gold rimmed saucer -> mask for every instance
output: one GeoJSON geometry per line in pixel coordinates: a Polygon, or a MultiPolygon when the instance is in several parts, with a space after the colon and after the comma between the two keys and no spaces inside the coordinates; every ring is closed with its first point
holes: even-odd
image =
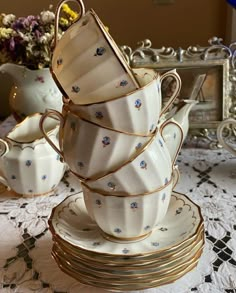
{"type": "Polygon", "coordinates": [[[166,250],[165,252],[159,253],[159,252],[148,255],[140,256],[120,257],[114,256],[110,256],[87,252],[83,250],[77,249],[61,239],[54,236],[54,244],[61,249],[64,253],[76,258],[80,261],[88,263],[92,262],[94,266],[98,265],[104,265],[108,266],[115,267],[119,266],[124,267],[132,266],[132,268],[150,264],[157,263],[159,260],[162,264],[168,261],[168,262],[181,256],[188,252],[204,235],[204,228],[203,223],[199,228],[195,235],[174,249],[170,250],[166,250]]]}
{"type": "Polygon", "coordinates": [[[135,276],[133,280],[125,280],[124,282],[122,278],[118,278],[118,281],[111,278],[107,279],[103,277],[101,278],[97,277],[95,273],[94,277],[89,274],[82,271],[75,270],[68,262],[61,261],[54,253],[53,256],[61,270],[76,279],[80,282],[84,284],[102,288],[104,289],[113,290],[125,291],[126,290],[138,290],[152,288],[167,284],[175,281],[196,267],[202,252],[202,247],[190,261],[186,262],[185,265],[181,265],[176,268],[168,271],[164,274],[155,276],[151,275],[151,277],[145,278],[136,278],[135,276]]]}
{"type": "Polygon", "coordinates": [[[167,272],[173,270],[181,265],[185,265],[203,248],[204,242],[203,232],[199,235],[199,239],[188,247],[188,250],[183,251],[178,256],[170,258],[162,259],[157,258],[154,256],[152,264],[148,263],[137,266],[133,265],[121,265],[123,266],[116,265],[110,266],[105,263],[96,263],[96,261],[83,261],[77,257],[77,258],[67,253],[57,244],[53,244],[52,254],[56,256],[61,262],[61,263],[65,262],[70,264],[75,270],[94,275],[98,277],[105,278],[112,278],[116,277],[121,278],[123,282],[126,279],[140,278],[155,277],[156,273],[159,277],[167,272]]]}
{"type": "Polygon", "coordinates": [[[168,252],[174,252],[178,247],[182,247],[185,243],[191,242],[191,240],[196,234],[203,222],[203,219],[201,215],[200,208],[183,194],[182,194],[173,191],[168,211],[162,223],[153,230],[150,236],[140,241],[124,244],[112,242],[103,237],[98,226],[88,215],[84,204],[83,195],[74,195],[69,197],[56,207],[54,208],[49,221],[49,226],[54,238],[68,244],[76,250],[89,254],[101,255],[102,257],[129,258],[129,257],[136,258],[151,255],[154,253],[159,253],[164,255],[168,252]]]}

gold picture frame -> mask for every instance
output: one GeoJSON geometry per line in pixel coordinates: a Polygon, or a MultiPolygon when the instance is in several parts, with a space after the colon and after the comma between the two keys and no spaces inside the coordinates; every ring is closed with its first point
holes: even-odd
{"type": "Polygon", "coordinates": [[[180,92],[179,98],[183,99],[189,98],[198,100],[199,102],[192,110],[189,117],[190,124],[188,140],[198,140],[202,138],[210,148],[214,148],[218,146],[216,131],[220,122],[230,117],[236,118],[236,96],[234,93],[236,89],[235,85],[236,77],[235,61],[236,57],[235,51],[236,43],[227,46],[222,43],[222,39],[214,37],[208,41],[209,46],[205,47],[195,46],[191,46],[186,49],[179,48],[176,50],[170,47],[163,47],[159,49],[154,49],[150,40],[145,40],[138,43],[138,47],[133,50],[127,46],[120,47],[127,61],[132,68],[145,67],[154,69],[161,72],[176,68],[182,80],[182,88],[180,92]]]}

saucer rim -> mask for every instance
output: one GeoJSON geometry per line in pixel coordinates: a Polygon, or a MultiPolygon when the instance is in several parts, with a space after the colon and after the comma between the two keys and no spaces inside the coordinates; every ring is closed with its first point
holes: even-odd
{"type": "MultiPolygon", "coordinates": [[[[48,226],[53,238],[56,236],[56,238],[61,239],[66,242],[68,243],[75,248],[81,250],[81,251],[90,252],[106,256],[130,257],[139,256],[144,256],[151,255],[154,253],[159,253],[170,250],[181,245],[194,236],[195,236],[204,222],[203,216],[202,215],[200,206],[192,201],[187,195],[183,193],[177,192],[173,190],[171,196],[174,195],[178,198],[178,196],[181,196],[187,199],[191,204],[192,205],[196,207],[198,212],[196,216],[198,216],[199,220],[198,224],[195,228],[195,233],[191,232],[191,234],[185,239],[173,245],[170,245],[161,249],[156,249],[158,250],[151,251],[144,253],[122,254],[120,253],[115,254],[104,252],[93,250],[76,245],[66,240],[57,233],[54,227],[53,220],[55,216],[56,211],[67,201],[72,197],[79,196],[82,200],[83,196],[83,192],[82,191],[77,194],[74,194],[67,197],[63,200],[57,205],[53,208],[50,216],[48,220],[48,226]]],[[[152,235],[158,228],[157,226],[152,232],[150,235],[152,235]]],[[[109,241],[102,236],[104,240],[108,242],[109,241]]],[[[180,200],[184,201],[183,199],[179,198],[180,200]]],[[[148,237],[143,240],[150,238],[148,237]]]]}

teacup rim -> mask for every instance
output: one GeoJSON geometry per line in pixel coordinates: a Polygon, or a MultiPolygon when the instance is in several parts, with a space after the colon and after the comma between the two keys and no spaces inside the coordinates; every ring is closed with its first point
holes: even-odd
{"type": "MultiPolygon", "coordinates": [[[[10,135],[18,128],[22,126],[22,124],[31,119],[37,116],[40,117],[42,117],[43,113],[36,112],[38,113],[34,113],[25,117],[22,121],[18,123],[6,134],[5,139],[12,142],[19,144],[30,144],[35,143],[43,139],[44,139],[44,135],[42,134],[41,133],[41,137],[34,139],[36,140],[28,141],[19,141],[8,136],[10,135]]],[[[59,128],[59,122],[58,120],[58,124],[53,127],[53,128],[46,132],[48,134],[46,135],[50,135],[56,128],[59,128]]],[[[52,116],[51,118],[53,119],[52,116]]]]}
{"type": "Polygon", "coordinates": [[[120,96],[114,97],[108,100],[105,100],[96,102],[92,102],[84,104],[78,103],[74,103],[71,98],[67,95],[67,94],[63,89],[63,99],[65,103],[69,104],[73,104],[75,106],[88,107],[92,105],[101,104],[111,102],[120,99],[129,97],[135,93],[139,92],[144,89],[156,82],[161,75],[154,69],[152,68],[147,68],[141,67],[139,68],[134,68],[131,70],[136,69],[147,69],[152,71],[156,73],[155,74],[151,81],[150,81],[146,84],[144,86],[140,86],[140,87],[134,90],[120,96]]]}

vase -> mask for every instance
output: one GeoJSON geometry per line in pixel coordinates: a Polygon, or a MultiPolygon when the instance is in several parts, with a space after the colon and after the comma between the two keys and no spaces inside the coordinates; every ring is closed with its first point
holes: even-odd
{"type": "Polygon", "coordinates": [[[32,114],[37,113],[44,113],[46,109],[54,109],[61,112],[62,108],[62,95],[52,77],[49,68],[38,69],[36,70],[31,70],[24,66],[10,63],[7,63],[0,66],[0,72],[9,76],[9,74],[12,79],[12,86],[9,95],[9,103],[11,111],[18,122],[23,120],[26,117],[32,114]]]}

